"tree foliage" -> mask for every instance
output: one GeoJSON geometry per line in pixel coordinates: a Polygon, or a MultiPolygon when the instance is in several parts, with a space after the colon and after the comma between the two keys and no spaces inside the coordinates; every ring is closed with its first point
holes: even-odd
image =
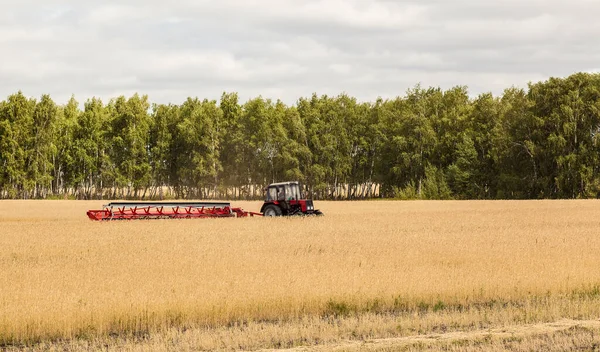
{"type": "Polygon", "coordinates": [[[587,198],[600,196],[600,74],[579,73],[565,78],[552,78],[543,82],[531,83],[527,89],[509,88],[499,97],[486,92],[471,98],[466,87],[459,86],[449,89],[414,87],[401,96],[392,99],[361,102],[345,94],[334,97],[314,94],[300,99],[293,106],[259,97],[241,103],[237,93],[224,93],[219,101],[189,98],[179,105],[150,104],[147,96],[118,97],[105,103],[96,98],[86,100],[82,110],[73,96],[64,106],[56,105],[48,94],[33,100],[19,91],[0,102],[0,198],[38,198],[68,196],[84,199],[99,198],[257,198],[267,183],[285,180],[301,180],[310,196],[319,199],[349,199],[379,197],[447,199],[587,198]]]}

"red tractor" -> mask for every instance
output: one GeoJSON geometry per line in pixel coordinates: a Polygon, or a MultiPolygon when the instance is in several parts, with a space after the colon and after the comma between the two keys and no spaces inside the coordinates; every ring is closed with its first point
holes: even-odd
{"type": "Polygon", "coordinates": [[[266,194],[265,201],[261,209],[261,213],[265,216],[282,216],[305,215],[315,215],[320,216],[324,214],[319,210],[314,209],[313,201],[309,199],[303,199],[301,192],[301,188],[298,182],[282,182],[280,183],[274,183],[265,188],[266,194]]]}
{"type": "Polygon", "coordinates": [[[116,220],[163,219],[219,218],[224,217],[276,216],[311,215],[323,215],[322,211],[314,209],[313,201],[309,199],[303,199],[299,182],[283,182],[269,185],[266,189],[266,198],[260,213],[249,212],[239,208],[232,207],[229,202],[113,202],[103,206],[102,210],[90,210],[86,213],[90,219],[99,221],[116,220]]]}

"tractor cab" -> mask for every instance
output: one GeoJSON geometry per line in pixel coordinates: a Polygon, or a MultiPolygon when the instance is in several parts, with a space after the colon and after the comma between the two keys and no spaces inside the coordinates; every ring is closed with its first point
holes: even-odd
{"type": "Polygon", "coordinates": [[[324,215],[318,210],[314,210],[313,200],[304,199],[301,192],[301,188],[299,182],[294,181],[290,182],[283,182],[271,184],[265,188],[265,201],[260,211],[266,216],[280,216],[303,215],[324,215]]]}
{"type": "Polygon", "coordinates": [[[288,201],[301,199],[300,185],[296,182],[287,182],[283,183],[277,183],[269,185],[266,189],[266,197],[265,201],[281,201],[288,200],[288,201]]]}

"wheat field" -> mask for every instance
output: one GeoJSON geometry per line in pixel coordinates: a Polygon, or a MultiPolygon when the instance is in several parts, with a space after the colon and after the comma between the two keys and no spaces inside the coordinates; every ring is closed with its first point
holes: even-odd
{"type": "MultiPolygon", "coordinates": [[[[314,346],[332,341],[407,336],[438,331],[470,330],[524,323],[549,322],[563,318],[600,319],[600,200],[567,201],[425,201],[315,202],[326,217],[168,220],[92,222],[85,215],[85,210],[100,207],[104,201],[0,201],[0,348],[82,349],[92,346],[146,346],[148,350],[249,349],[314,346]]],[[[260,209],[260,202],[233,202],[252,212],[260,209]]]]}

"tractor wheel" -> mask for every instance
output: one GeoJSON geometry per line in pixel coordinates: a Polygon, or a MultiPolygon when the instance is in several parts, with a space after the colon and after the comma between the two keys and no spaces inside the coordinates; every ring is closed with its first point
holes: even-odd
{"type": "Polygon", "coordinates": [[[281,210],[278,206],[274,205],[269,205],[265,208],[264,212],[264,216],[269,217],[280,216],[282,215],[282,211],[281,210]]]}

